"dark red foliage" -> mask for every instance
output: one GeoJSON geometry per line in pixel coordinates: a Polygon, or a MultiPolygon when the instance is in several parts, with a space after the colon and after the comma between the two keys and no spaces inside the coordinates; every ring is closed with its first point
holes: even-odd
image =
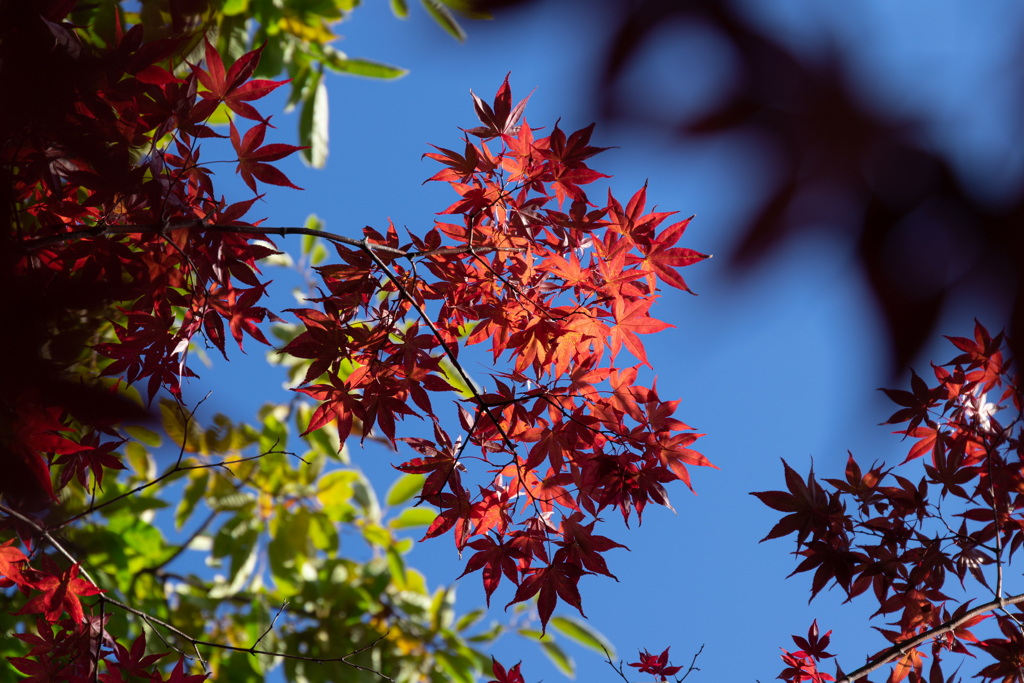
{"type": "MultiPolygon", "coordinates": [[[[648,503],[669,506],[666,483],[689,480],[689,467],[711,465],[692,445],[700,435],[674,416],[679,400],[663,400],[641,373],[649,363],[642,338],[672,327],[651,314],[662,287],[690,291],[678,270],[708,257],[680,245],[690,219],[664,225],[672,213],[646,210],[646,185],[622,205],[609,190],[601,207],[588,198],[587,186],[606,176],[588,165],[603,148],[590,144],[594,126],[539,138],[527,123],[506,78],[491,103],[472,95],[480,125],[465,132],[462,154],[441,147],[427,155],[445,167],[431,179],[450,184],[458,197],[426,232],[403,239],[395,227],[364,229],[362,240],[334,236],[338,262],[317,268],[321,296],[294,314],[302,331],[279,351],[311,362],[297,391],[316,402],[306,433],[331,426],[343,442],[354,432],[417,453],[396,468],[426,476],[419,500],[438,509],[425,537],[451,534],[458,549],[473,549],[464,574],[481,570],[488,600],[505,578],[515,587],[510,604],[536,598],[543,629],[560,600],[583,612],[578,580],[591,573],[612,577],[604,553],[624,546],[596,532],[600,513],[609,508],[639,520],[648,503]],[[471,378],[460,363],[461,349],[483,346],[497,366],[489,376],[471,378]],[[407,429],[407,418],[423,418],[433,434],[407,429]]],[[[182,380],[195,376],[189,350],[202,343],[228,356],[229,337],[241,348],[247,337],[267,345],[262,323],[276,318],[258,262],[276,250],[247,214],[266,186],[296,187],[274,164],[300,148],[265,140],[272,127],[254,104],[282,83],[253,79],[262,47],[226,64],[212,43],[188,31],[193,3],[171,3],[170,38],[151,39],[116,16],[109,40],[86,40],[69,18],[75,2],[0,3],[0,92],[20,92],[25,105],[0,112],[0,286],[0,314],[19,323],[0,332],[0,352],[19,361],[0,388],[0,490],[13,527],[31,544],[31,530],[68,486],[96,492],[120,472],[125,423],[148,419],[147,406],[162,392],[182,402],[182,380]],[[218,137],[254,197],[232,203],[217,195],[200,144],[218,137]],[[225,136],[211,128],[208,119],[220,108],[231,116],[225,136]],[[186,66],[184,55],[197,45],[204,59],[186,66]]],[[[161,675],[139,639],[128,649],[109,636],[80,599],[101,594],[81,566],[32,558],[8,543],[0,547],[0,580],[26,595],[19,613],[42,615],[31,653],[14,664],[37,679],[95,674],[99,659],[108,662],[103,681],[161,675]]],[[[518,666],[507,672],[495,663],[499,683],[521,683],[518,666]]],[[[165,680],[190,681],[180,663],[165,680]]]]}
{"type": "MultiPolygon", "coordinates": [[[[933,366],[934,385],[913,373],[910,391],[886,390],[886,394],[901,407],[887,422],[905,426],[897,432],[910,440],[909,454],[897,468],[874,466],[865,473],[851,454],[844,479],[826,479],[832,491],[817,483],[812,472],[805,482],[784,462],[788,491],[753,493],[769,506],[787,514],[764,540],[796,533],[797,555],[803,559],[793,573],[813,571],[812,597],[828,585],[838,586],[851,599],[873,600],[889,628],[877,628],[892,646],[868,658],[869,665],[894,662],[889,681],[923,681],[923,657],[932,658],[928,681],[954,680],[955,672],[946,679],[942,664],[950,653],[968,654],[982,662],[976,675],[986,681],[1021,682],[1024,662],[1019,614],[1000,609],[1003,605],[1024,604],[1024,594],[1007,594],[1002,581],[1011,560],[1024,543],[1024,448],[1021,440],[1023,387],[1005,353],[1003,334],[993,336],[978,323],[973,338],[949,338],[961,353],[944,366],[933,366]],[[1004,636],[981,640],[972,630],[989,619],[1004,636]]],[[[816,624],[807,639],[795,638],[800,651],[783,655],[787,667],[778,677],[785,681],[824,680],[813,661],[825,646],[825,639],[816,642],[816,624]]]]}
{"type": "Polygon", "coordinates": [[[629,666],[638,668],[640,673],[648,673],[657,676],[661,676],[660,680],[665,681],[668,676],[672,676],[678,673],[682,668],[681,666],[669,666],[669,648],[667,648],[659,655],[652,655],[645,650],[640,653],[639,657],[640,661],[635,663],[630,663],[629,666]]]}

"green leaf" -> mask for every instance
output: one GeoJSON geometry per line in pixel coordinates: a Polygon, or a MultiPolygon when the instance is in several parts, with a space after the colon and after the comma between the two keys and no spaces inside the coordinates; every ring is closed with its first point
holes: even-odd
{"type": "Polygon", "coordinates": [[[339,73],[345,73],[351,75],[382,79],[393,79],[401,77],[407,74],[409,70],[399,67],[361,58],[346,58],[326,65],[339,73]]]}
{"type": "Polygon", "coordinates": [[[248,10],[249,0],[226,0],[221,11],[228,16],[240,14],[248,10]]]}
{"type": "Polygon", "coordinates": [[[310,48],[315,57],[325,66],[335,72],[372,78],[389,79],[397,78],[405,75],[408,71],[402,68],[361,58],[349,58],[347,54],[329,45],[311,45],[310,48]]]}
{"type": "Polygon", "coordinates": [[[435,653],[437,663],[450,680],[453,680],[459,683],[474,683],[473,668],[473,661],[456,653],[447,652],[443,650],[437,650],[435,653]]]}
{"type": "Polygon", "coordinates": [[[314,248],[310,258],[310,264],[314,266],[320,265],[326,261],[329,255],[329,252],[323,243],[317,243],[314,248]]]}
{"type": "Polygon", "coordinates": [[[549,640],[545,640],[540,644],[545,653],[562,673],[570,678],[574,678],[575,670],[575,664],[571,657],[569,657],[559,645],[549,640]]]}
{"type": "Polygon", "coordinates": [[[464,42],[466,38],[465,32],[457,22],[449,9],[437,0],[422,0],[423,6],[439,25],[454,38],[460,42],[464,42]]]}
{"type": "Polygon", "coordinates": [[[332,553],[336,552],[339,544],[337,532],[335,526],[324,513],[315,513],[310,515],[309,537],[313,544],[317,549],[332,553]]]}
{"type": "Polygon", "coordinates": [[[299,124],[300,145],[308,147],[301,152],[302,159],[313,168],[322,168],[326,163],[328,153],[329,131],[329,110],[327,90],[323,77],[322,66],[314,78],[307,84],[303,98],[299,124]]]}
{"type": "Polygon", "coordinates": [[[141,478],[148,480],[154,479],[156,474],[156,469],[155,460],[146,448],[141,444],[135,441],[129,441],[124,446],[124,450],[126,458],[133,471],[141,478]]]}
{"type": "Polygon", "coordinates": [[[182,447],[188,452],[195,452],[201,438],[201,431],[195,421],[189,419],[183,412],[182,408],[175,402],[169,399],[163,399],[160,403],[160,409],[164,430],[175,444],[182,447]]]}
{"type": "Polygon", "coordinates": [[[373,546],[383,548],[388,548],[391,544],[392,538],[390,534],[385,528],[373,523],[370,523],[363,526],[362,531],[365,540],[373,546]]]}
{"type": "Polygon", "coordinates": [[[182,497],[175,513],[175,527],[180,530],[185,522],[190,518],[200,500],[206,492],[209,475],[207,470],[193,471],[186,483],[182,497]]]}
{"type": "MultiPolygon", "coordinates": [[[[461,372],[446,358],[442,358],[440,363],[443,377],[455,390],[460,396],[467,399],[471,399],[475,396],[481,393],[480,388],[475,386],[473,387],[466,383],[461,372]]],[[[477,383],[473,382],[474,386],[477,383]]]]}
{"type": "Polygon", "coordinates": [[[406,0],[391,0],[390,4],[393,13],[397,18],[404,19],[408,18],[408,5],[406,0]]]}
{"type": "MultiPolygon", "coordinates": [[[[234,595],[241,591],[252,577],[257,565],[259,550],[258,537],[260,532],[255,528],[249,528],[247,532],[236,541],[237,544],[231,554],[231,560],[230,583],[227,588],[227,595],[234,595]]],[[[215,597],[212,590],[210,598],[215,597]]]]}
{"type": "Polygon", "coordinates": [[[386,551],[388,566],[394,581],[399,586],[404,586],[406,582],[406,569],[404,560],[400,552],[393,546],[389,546],[386,551]]]}
{"type": "Polygon", "coordinates": [[[386,505],[391,506],[396,506],[409,500],[422,491],[422,487],[425,480],[425,476],[421,474],[410,473],[404,475],[395,481],[386,494],[385,501],[386,505]]]}
{"type": "Polygon", "coordinates": [[[460,631],[467,630],[480,621],[485,615],[485,610],[481,609],[476,609],[464,615],[458,619],[455,625],[455,630],[460,631]]]}
{"type": "Polygon", "coordinates": [[[614,647],[604,636],[588,625],[576,619],[560,616],[550,618],[549,625],[568,638],[598,653],[603,654],[607,653],[610,658],[615,659],[614,647]]]}
{"type": "Polygon", "coordinates": [[[454,601],[455,597],[453,588],[449,587],[441,587],[436,590],[432,599],[430,610],[431,618],[431,622],[433,630],[438,631],[451,628],[454,618],[454,601]]]}
{"type": "Polygon", "coordinates": [[[336,522],[352,521],[356,516],[355,506],[352,504],[354,495],[353,484],[360,476],[357,472],[350,470],[334,470],[322,476],[318,483],[317,497],[321,504],[326,515],[332,520],[336,522]]]}
{"type": "Polygon", "coordinates": [[[160,435],[156,432],[144,427],[136,425],[124,426],[124,431],[135,440],[153,448],[159,447],[162,441],[160,435]]]}
{"type": "Polygon", "coordinates": [[[406,508],[395,518],[388,522],[388,526],[394,529],[401,529],[425,526],[429,526],[438,515],[434,510],[423,508],[406,508]]]}
{"type": "Polygon", "coordinates": [[[505,631],[504,627],[498,622],[493,622],[492,626],[486,631],[482,633],[476,634],[467,638],[467,642],[480,643],[491,643],[501,636],[505,631]]]}
{"type": "MultiPolygon", "coordinates": [[[[320,238],[314,235],[304,234],[301,239],[300,245],[300,253],[304,256],[309,256],[313,250],[316,244],[320,243],[320,238]]],[[[304,223],[304,227],[309,230],[323,231],[324,227],[324,222],[315,214],[310,214],[304,223]]]]}
{"type": "MultiPolygon", "coordinates": [[[[249,34],[246,26],[248,17],[243,15],[235,16],[225,16],[222,20],[220,26],[220,34],[218,42],[220,53],[224,59],[233,63],[249,50],[249,34]]],[[[261,62],[264,56],[261,55],[261,62]]]]}
{"type": "Polygon", "coordinates": [[[381,510],[375,492],[365,479],[361,475],[353,481],[353,496],[355,500],[363,509],[365,518],[370,522],[379,522],[381,519],[381,510]]]}

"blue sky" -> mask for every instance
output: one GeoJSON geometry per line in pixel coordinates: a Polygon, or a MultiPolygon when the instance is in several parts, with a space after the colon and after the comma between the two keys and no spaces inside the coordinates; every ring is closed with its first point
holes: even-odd
{"type": "MultiPolygon", "coordinates": [[[[781,457],[805,473],[812,460],[821,476],[839,476],[849,448],[864,463],[901,460],[906,448],[880,424],[894,410],[877,388],[889,385],[882,328],[853,269],[852,257],[830,243],[807,241],[787,247],[765,265],[742,276],[723,267],[732,242],[766,186],[756,152],[739,141],[693,144],[622,126],[597,126],[593,144],[617,147],[592,160],[620,198],[627,198],[649,178],[649,204],[695,217],[683,245],[718,256],[683,273],[698,297],[668,292],[651,313],[677,327],[645,339],[663,399],[682,398],[677,416],[707,435],[697,445],[721,470],[693,471],[697,497],[678,484],[669,491],[678,514],[649,507],[642,526],[626,531],[610,512],[606,534],[632,548],[609,553],[609,566],[621,582],[590,576],[580,582],[585,612],[629,662],[638,650],[672,647],[673,661],[682,665],[704,644],[694,680],[769,681],[779,672],[779,646],[793,649],[789,634],[804,634],[815,616],[823,629],[834,629],[832,649],[850,671],[885,642],[870,629],[866,609],[826,592],[808,607],[809,576],[784,579],[794,566],[789,539],[758,544],[778,518],[748,492],[783,488],[781,457]]],[[[526,114],[531,125],[575,130],[593,122],[588,90],[599,58],[601,29],[578,3],[546,3],[487,22],[468,23],[469,42],[458,46],[415,7],[405,23],[392,18],[382,1],[357,8],[338,47],[353,55],[408,67],[410,75],[387,83],[340,77],[330,79],[331,136],[329,165],[322,171],[284,165],[303,193],[274,189],[254,215],[267,215],[266,225],[299,225],[314,211],[330,231],[357,236],[363,224],[382,228],[389,217],[399,226],[423,231],[454,196],[446,185],[420,183],[436,171],[435,163],[420,158],[430,144],[455,147],[462,127],[475,125],[468,89],[489,100],[508,71],[517,98],[536,88],[526,114]]],[[[832,40],[850,53],[857,82],[878,95],[877,105],[928,116],[936,144],[952,153],[965,170],[995,194],[1002,183],[1019,180],[1022,155],[1005,142],[1019,124],[999,117],[998,59],[1022,19],[1020,6],[1009,1],[983,3],[866,0],[834,9],[832,2],[748,2],[765,26],[810,51],[832,40]]],[[[632,72],[627,90],[635,101],[649,107],[695,107],[713,96],[728,66],[710,46],[685,47],[667,32],[632,72]],[[696,67],[693,79],[681,84],[667,53],[696,67]]],[[[275,394],[279,381],[272,372],[253,377],[250,364],[221,364],[194,389],[197,397],[212,387],[211,407],[244,419],[275,394]]],[[[449,538],[418,545],[410,560],[435,584],[452,582],[463,569],[449,538]]],[[[541,654],[510,637],[495,650],[508,665],[523,657],[527,682],[563,680],[541,654]]],[[[595,654],[574,649],[579,681],[616,680],[618,676],[595,654]]],[[[369,452],[354,459],[383,491],[395,477],[385,453],[369,452]]],[[[463,612],[484,603],[478,574],[460,581],[457,602],[463,612]]],[[[977,308],[950,313],[941,325],[944,334],[969,334],[977,308]]],[[[937,341],[917,365],[946,360],[950,348],[937,341]]],[[[283,142],[291,133],[295,115],[275,117],[283,142]]],[[[510,594],[498,593],[490,612],[497,620],[510,594]]]]}

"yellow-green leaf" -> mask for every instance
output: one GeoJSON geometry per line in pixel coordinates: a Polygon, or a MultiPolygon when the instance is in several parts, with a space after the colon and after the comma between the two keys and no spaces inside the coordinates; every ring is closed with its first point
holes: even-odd
{"type": "Polygon", "coordinates": [[[540,643],[545,653],[562,673],[570,678],[574,678],[575,670],[575,664],[571,657],[557,644],[549,640],[545,640],[540,643]]]}
{"type": "Polygon", "coordinates": [[[466,38],[465,32],[457,22],[449,9],[437,0],[422,0],[423,6],[439,25],[454,38],[463,43],[466,38]]]}
{"type": "Polygon", "coordinates": [[[328,153],[329,133],[329,108],[327,90],[324,81],[322,67],[307,85],[303,98],[299,124],[300,145],[307,147],[301,153],[301,158],[313,168],[322,168],[326,163],[328,153]]]}
{"type": "Polygon", "coordinates": [[[394,482],[387,492],[385,499],[385,503],[389,506],[396,506],[409,500],[422,491],[423,482],[425,481],[425,476],[421,474],[411,473],[402,476],[394,482]]]}
{"type": "Polygon", "coordinates": [[[401,529],[418,527],[423,526],[429,526],[438,515],[434,510],[423,508],[405,508],[399,515],[388,523],[388,526],[394,529],[401,529]]]}
{"type": "Polygon", "coordinates": [[[549,621],[549,625],[561,634],[583,646],[591,649],[598,653],[603,654],[607,653],[610,658],[615,659],[615,652],[612,644],[593,628],[578,620],[561,616],[555,616],[549,621]]]}

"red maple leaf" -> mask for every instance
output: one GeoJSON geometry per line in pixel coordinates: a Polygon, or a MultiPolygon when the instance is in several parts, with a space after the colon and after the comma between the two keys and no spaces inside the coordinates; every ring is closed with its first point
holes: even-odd
{"type": "Polygon", "coordinates": [[[263,122],[256,124],[247,131],[243,137],[239,133],[232,120],[230,124],[230,139],[239,159],[236,170],[253,192],[257,193],[256,180],[273,185],[302,189],[292,183],[283,172],[266,162],[278,160],[304,148],[299,146],[281,143],[262,145],[268,124],[263,122]]]}
{"type": "Polygon", "coordinates": [[[492,657],[492,669],[495,679],[487,682],[490,683],[524,683],[524,679],[520,672],[520,668],[521,662],[516,664],[511,668],[507,670],[496,660],[492,657]]]}
{"type": "Polygon", "coordinates": [[[629,666],[638,668],[640,673],[649,673],[653,675],[660,676],[663,681],[669,676],[675,675],[683,668],[680,666],[668,666],[668,654],[670,648],[666,648],[663,652],[658,655],[652,655],[646,650],[639,653],[639,662],[629,664],[629,666]]]}
{"type": "Polygon", "coordinates": [[[517,566],[519,560],[525,557],[522,551],[489,535],[471,542],[466,545],[477,551],[469,559],[465,569],[459,578],[473,572],[483,569],[482,578],[488,606],[490,598],[500,583],[503,574],[514,583],[518,583],[519,579],[517,566]]]}
{"type": "Polygon", "coordinates": [[[98,444],[98,435],[93,432],[82,444],[83,448],[72,453],[61,454],[54,462],[55,465],[63,465],[59,480],[59,487],[63,488],[69,483],[72,477],[76,477],[82,487],[88,489],[88,477],[91,472],[97,487],[101,487],[105,469],[118,470],[126,469],[121,460],[114,452],[118,448],[123,444],[124,440],[110,441],[98,444]]]}
{"type": "Polygon", "coordinates": [[[581,604],[581,599],[577,585],[580,578],[589,573],[577,564],[562,562],[553,562],[550,566],[526,569],[527,576],[522,580],[513,599],[506,605],[506,609],[513,604],[526,601],[539,593],[538,600],[538,612],[542,625],[542,633],[546,633],[546,626],[552,614],[558,598],[574,607],[585,617],[581,604]]]}
{"type": "Polygon", "coordinates": [[[208,679],[210,674],[185,674],[184,669],[185,657],[181,656],[173,669],[170,673],[167,678],[154,679],[166,683],[200,683],[208,679]]]}
{"type": "Polygon", "coordinates": [[[32,587],[41,592],[32,598],[15,614],[28,614],[41,613],[49,623],[56,623],[64,612],[68,613],[77,627],[81,628],[85,615],[78,597],[96,595],[103,591],[86,579],[78,577],[80,565],[76,563],[61,573],[53,573],[58,570],[48,558],[44,558],[45,570],[33,570],[32,587]]]}
{"type": "Polygon", "coordinates": [[[570,516],[564,519],[561,524],[562,540],[558,542],[559,548],[554,557],[554,563],[565,562],[579,565],[590,571],[617,579],[608,569],[605,560],[600,554],[614,548],[629,548],[606,537],[592,534],[593,528],[597,520],[593,520],[587,526],[579,523],[583,518],[583,513],[574,511],[570,516]]]}
{"type": "Polygon", "coordinates": [[[610,338],[607,343],[613,359],[624,343],[630,353],[644,364],[650,367],[643,344],[637,334],[651,334],[674,326],[649,316],[648,311],[653,302],[649,299],[640,299],[630,303],[617,298],[613,303],[613,315],[616,323],[610,329],[610,338]]]}
{"type": "Polygon", "coordinates": [[[556,121],[548,140],[548,148],[542,151],[542,155],[549,160],[571,168],[581,166],[586,159],[610,148],[589,146],[591,136],[595,127],[594,123],[573,133],[566,139],[565,133],[560,128],[556,121]]]}
{"type": "Polygon", "coordinates": [[[471,91],[477,116],[484,125],[465,131],[471,134],[485,139],[514,134],[516,130],[516,124],[522,115],[529,97],[524,98],[513,107],[512,102],[511,90],[508,81],[509,75],[507,74],[494,99],[493,108],[471,91]]]}
{"type": "MultiPolygon", "coordinates": [[[[437,172],[427,181],[439,181],[465,183],[470,179],[477,170],[481,159],[481,152],[466,139],[465,144],[464,156],[452,150],[434,145],[430,145],[440,151],[440,154],[429,152],[421,156],[436,160],[448,167],[437,172]]],[[[490,156],[484,150],[483,158],[489,162],[490,156]]]]}
{"type": "Polygon", "coordinates": [[[448,447],[437,448],[435,444],[425,439],[413,437],[403,437],[396,440],[405,442],[427,458],[415,458],[394,467],[402,472],[427,475],[420,494],[422,500],[434,504],[437,497],[446,486],[453,491],[462,493],[461,474],[466,468],[457,458],[458,453],[448,447]]]}
{"type": "Polygon", "coordinates": [[[0,581],[0,586],[5,587],[14,584],[22,585],[28,583],[28,579],[24,575],[22,571],[23,567],[29,560],[20,549],[12,546],[14,539],[10,539],[0,545],[0,577],[4,577],[0,581]]]}
{"type": "Polygon", "coordinates": [[[826,650],[830,642],[831,630],[819,637],[819,629],[815,618],[809,628],[806,638],[799,636],[792,636],[793,640],[803,653],[812,657],[817,660],[834,657],[835,655],[827,653],[826,650]]]}
{"type": "Polygon", "coordinates": [[[631,254],[626,261],[631,265],[639,263],[646,276],[646,280],[652,292],[656,286],[656,277],[667,284],[684,291],[693,293],[677,270],[711,257],[691,249],[674,246],[682,236],[693,216],[671,225],[648,244],[639,244],[643,258],[631,254]]]}
{"type": "Polygon", "coordinates": [[[288,81],[276,81],[256,79],[249,80],[257,66],[263,47],[243,54],[226,72],[221,57],[214,46],[207,39],[205,51],[206,70],[192,65],[193,72],[207,90],[199,93],[204,100],[196,105],[193,111],[194,120],[203,120],[209,116],[221,101],[239,115],[257,121],[264,122],[263,118],[256,109],[246,102],[260,99],[288,81]]]}
{"type": "Polygon", "coordinates": [[[166,653],[146,655],[146,635],[143,631],[133,642],[130,650],[116,641],[114,645],[114,655],[117,661],[117,666],[110,669],[110,673],[100,674],[100,680],[104,683],[128,683],[137,677],[145,679],[149,677],[155,664],[165,657],[166,653]]]}
{"type": "Polygon", "coordinates": [[[809,534],[817,536],[826,532],[830,528],[838,528],[843,516],[842,505],[836,494],[828,495],[817,482],[812,470],[805,483],[797,473],[783,460],[786,482],[790,492],[775,491],[757,492],[751,493],[769,507],[788,514],[779,521],[762,541],[787,535],[796,531],[798,545],[802,545],[809,534]]]}

